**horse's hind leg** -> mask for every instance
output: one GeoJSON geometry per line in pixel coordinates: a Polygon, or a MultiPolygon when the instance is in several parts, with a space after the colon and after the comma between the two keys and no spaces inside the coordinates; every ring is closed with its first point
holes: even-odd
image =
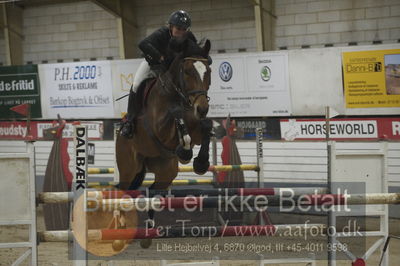
{"type": "MultiPolygon", "coordinates": [[[[172,182],[176,177],[178,173],[178,162],[177,158],[166,159],[160,158],[149,160],[149,162],[146,161],[148,167],[150,171],[154,173],[155,177],[155,182],[150,186],[149,190],[166,190],[170,186],[172,182]]],[[[149,210],[149,217],[152,221],[154,217],[154,210],[149,210]]]]}
{"type": "Polygon", "coordinates": [[[154,173],[155,177],[155,181],[153,185],[152,184],[152,189],[156,189],[161,190],[166,189],[170,186],[172,182],[176,177],[178,173],[178,159],[175,157],[169,159],[159,158],[153,161],[151,161],[151,165],[148,165],[149,169],[154,173]]]}
{"type": "Polygon", "coordinates": [[[144,178],[145,171],[144,164],[144,160],[143,156],[137,153],[133,148],[132,141],[121,136],[117,136],[116,147],[116,158],[119,174],[119,189],[123,190],[132,189],[137,189],[141,184],[144,178]]]}
{"type": "MultiPolygon", "coordinates": [[[[147,159],[146,164],[150,171],[154,173],[155,177],[155,182],[150,186],[149,190],[155,189],[160,190],[164,190],[168,189],[172,182],[176,178],[178,171],[178,159],[176,158],[169,159],[159,158],[155,158],[151,159],[147,159]]],[[[151,228],[155,227],[154,216],[155,210],[149,210],[148,213],[149,218],[146,222],[146,227],[151,228]]],[[[151,239],[145,239],[140,242],[141,247],[147,248],[151,245],[152,241],[151,239]]]]}
{"type": "MultiPolygon", "coordinates": [[[[137,189],[142,183],[145,175],[144,158],[133,149],[132,141],[124,137],[118,135],[116,142],[116,158],[119,174],[119,182],[118,189],[123,190],[133,189],[137,189]]],[[[128,212],[121,211],[117,212],[114,212],[114,217],[109,227],[114,229],[127,228],[127,222],[133,223],[127,219],[130,216],[128,212]]],[[[114,250],[120,250],[130,241],[123,240],[119,241],[113,241],[112,246],[114,250]]]]}

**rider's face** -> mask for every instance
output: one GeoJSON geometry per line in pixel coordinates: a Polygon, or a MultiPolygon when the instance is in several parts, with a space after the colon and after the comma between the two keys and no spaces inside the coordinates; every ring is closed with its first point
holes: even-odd
{"type": "Polygon", "coordinates": [[[187,30],[181,27],[177,26],[172,26],[172,30],[171,30],[173,38],[174,37],[183,37],[184,33],[185,34],[187,30]]]}

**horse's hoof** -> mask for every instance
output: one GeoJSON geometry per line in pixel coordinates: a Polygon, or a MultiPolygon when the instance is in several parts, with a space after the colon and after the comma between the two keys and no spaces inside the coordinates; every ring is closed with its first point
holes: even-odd
{"type": "Polygon", "coordinates": [[[178,159],[180,163],[185,165],[186,164],[190,163],[190,160],[185,161],[180,159],[179,157],[178,159]]]}
{"type": "Polygon", "coordinates": [[[184,146],[179,145],[176,150],[176,153],[180,161],[189,161],[191,160],[193,156],[193,152],[192,149],[187,150],[182,147],[184,146]]]}
{"type": "Polygon", "coordinates": [[[120,135],[128,139],[132,139],[133,137],[134,127],[132,123],[130,122],[125,122],[122,126],[120,130],[120,135]]]}
{"type": "Polygon", "coordinates": [[[196,157],[193,162],[193,164],[194,172],[199,175],[202,175],[206,173],[207,172],[210,165],[209,161],[203,161],[198,158],[200,157],[196,157]]]}
{"type": "Polygon", "coordinates": [[[120,251],[125,247],[126,241],[124,240],[114,240],[112,244],[112,248],[115,252],[119,252],[120,251]]]}
{"type": "Polygon", "coordinates": [[[150,247],[152,243],[152,239],[142,239],[140,242],[140,246],[145,249],[149,248],[150,247]]]}

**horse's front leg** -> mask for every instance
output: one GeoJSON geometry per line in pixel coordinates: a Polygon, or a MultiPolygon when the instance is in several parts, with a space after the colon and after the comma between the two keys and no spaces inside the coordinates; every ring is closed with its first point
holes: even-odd
{"type": "Polygon", "coordinates": [[[198,155],[194,160],[193,164],[194,172],[197,174],[202,175],[206,173],[207,172],[210,165],[209,160],[209,147],[210,141],[212,134],[212,120],[208,119],[205,119],[200,121],[201,129],[202,136],[201,145],[198,155]]]}
{"type": "Polygon", "coordinates": [[[191,138],[188,132],[187,126],[185,125],[183,117],[183,112],[181,107],[175,107],[170,110],[170,111],[174,118],[177,131],[179,138],[179,144],[176,149],[176,156],[177,154],[179,160],[182,164],[186,164],[189,163],[193,156],[193,153],[191,145],[191,138]]]}

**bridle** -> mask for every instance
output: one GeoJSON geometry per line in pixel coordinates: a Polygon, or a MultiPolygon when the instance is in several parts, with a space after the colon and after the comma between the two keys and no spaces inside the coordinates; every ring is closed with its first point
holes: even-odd
{"type": "MultiPolygon", "coordinates": [[[[187,60],[192,60],[197,61],[208,62],[208,59],[204,58],[189,57],[185,57],[180,65],[179,76],[179,86],[176,85],[170,77],[170,75],[167,71],[166,74],[167,74],[169,83],[174,91],[175,92],[177,93],[181,100],[185,109],[189,109],[192,108],[198,97],[202,96],[206,96],[208,102],[210,99],[207,94],[208,92],[205,90],[197,90],[185,91],[186,86],[184,78],[183,62],[187,60]],[[192,102],[189,97],[193,95],[195,95],[194,99],[192,102]]],[[[164,89],[164,90],[168,91],[169,90],[166,86],[164,80],[160,77],[161,84],[164,89]]]]}

